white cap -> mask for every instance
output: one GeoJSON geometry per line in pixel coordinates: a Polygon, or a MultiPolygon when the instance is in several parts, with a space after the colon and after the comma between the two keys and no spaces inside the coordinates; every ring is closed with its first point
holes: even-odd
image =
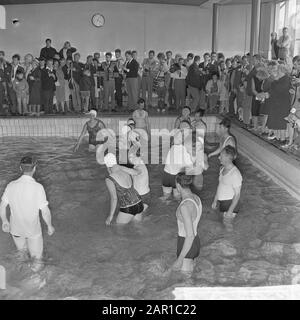
{"type": "Polygon", "coordinates": [[[108,153],[104,158],[104,162],[107,167],[110,168],[116,165],[117,165],[117,163],[116,156],[113,154],[112,153],[108,153]]]}
{"type": "Polygon", "coordinates": [[[94,115],[92,116],[97,117],[97,111],[95,110],[91,110],[87,113],[85,114],[88,115],[94,115]]]}

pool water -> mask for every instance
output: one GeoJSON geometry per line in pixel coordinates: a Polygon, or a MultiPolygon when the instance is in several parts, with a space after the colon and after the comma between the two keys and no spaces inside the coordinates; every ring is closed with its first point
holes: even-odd
{"type": "Polygon", "coordinates": [[[106,227],[105,222],[109,207],[109,197],[105,184],[106,169],[96,163],[94,154],[86,152],[87,145],[83,146],[75,155],[70,148],[75,144],[75,139],[39,139],[5,138],[0,145],[0,190],[1,194],[9,181],[18,177],[18,163],[24,153],[31,152],[37,155],[39,163],[35,179],[44,185],[49,201],[56,233],[50,238],[44,231],[45,267],[38,275],[31,272],[27,264],[21,264],[15,261],[15,247],[9,235],[0,232],[0,263],[7,269],[7,290],[0,292],[0,299],[174,299],[172,292],[175,287],[184,286],[254,286],[288,284],[296,283],[300,277],[300,204],[284,190],[278,186],[241,156],[237,161],[244,179],[240,213],[235,222],[233,233],[227,233],[220,222],[216,213],[210,208],[217,185],[219,164],[216,158],[211,160],[209,169],[204,176],[204,189],[200,194],[203,205],[203,213],[200,221],[199,232],[202,248],[193,276],[189,279],[179,273],[166,274],[164,271],[175,261],[177,229],[175,214],[177,203],[163,204],[158,199],[161,194],[162,165],[149,165],[151,196],[149,212],[143,223],[106,227]]]}

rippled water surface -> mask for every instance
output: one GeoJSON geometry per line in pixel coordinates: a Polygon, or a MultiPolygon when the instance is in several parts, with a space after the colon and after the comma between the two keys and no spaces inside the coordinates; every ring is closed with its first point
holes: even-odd
{"type": "Polygon", "coordinates": [[[172,291],[177,286],[261,285],[290,284],[300,271],[296,268],[300,263],[300,214],[300,204],[242,157],[237,161],[244,178],[241,211],[236,220],[233,233],[228,234],[210,207],[217,184],[219,165],[217,159],[213,159],[205,176],[205,187],[200,195],[203,203],[203,215],[200,222],[199,232],[202,246],[202,251],[197,263],[194,275],[189,279],[177,273],[167,275],[163,272],[175,260],[177,229],[175,215],[177,203],[163,204],[157,199],[161,194],[161,176],[163,167],[159,165],[149,165],[151,196],[150,209],[144,222],[138,225],[131,224],[124,227],[105,227],[105,221],[109,208],[109,197],[104,180],[107,171],[96,163],[94,154],[85,152],[87,146],[83,146],[75,155],[71,149],[74,144],[73,139],[32,139],[8,138],[0,142],[0,194],[9,181],[18,177],[18,164],[21,157],[25,152],[32,152],[37,155],[39,162],[36,179],[44,185],[51,208],[56,233],[50,238],[44,232],[46,267],[38,274],[33,274],[27,265],[15,262],[15,248],[9,235],[0,232],[0,263],[7,268],[7,290],[0,292],[0,298],[27,299],[158,299],[173,298],[172,291]]]}

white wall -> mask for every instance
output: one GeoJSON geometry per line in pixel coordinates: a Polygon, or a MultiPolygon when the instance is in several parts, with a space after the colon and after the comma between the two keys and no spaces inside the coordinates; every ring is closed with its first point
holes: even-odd
{"type": "Polygon", "coordinates": [[[244,54],[249,52],[250,46],[250,36],[251,14],[251,5],[227,5],[220,7],[219,15],[218,42],[218,50],[224,52],[228,56],[232,56],[236,54],[244,54]]]}
{"type": "Polygon", "coordinates": [[[190,51],[201,53],[210,49],[211,43],[211,10],[188,6],[172,6],[152,4],[114,3],[104,2],[76,2],[72,3],[59,3],[6,6],[7,16],[7,30],[0,30],[0,47],[5,50],[8,56],[17,52],[23,55],[30,52],[38,56],[40,48],[44,45],[45,38],[53,38],[53,46],[57,49],[61,48],[65,40],[70,40],[72,45],[78,48],[84,58],[92,52],[113,50],[118,47],[122,49],[137,49],[142,56],[144,51],[151,49],[164,51],[168,49],[185,54],[190,51]],[[103,13],[107,21],[103,28],[95,28],[91,23],[91,16],[97,12],[103,13]],[[14,27],[11,22],[12,18],[17,18],[21,21],[19,27],[14,27]]]}
{"type": "MultiPolygon", "coordinates": [[[[96,51],[109,51],[119,47],[123,50],[130,49],[137,49],[141,58],[148,50],[163,51],[170,50],[186,55],[189,51],[201,55],[205,52],[211,50],[212,14],[212,7],[199,7],[151,4],[92,2],[55,3],[24,5],[6,5],[7,25],[7,30],[0,30],[0,49],[5,50],[8,57],[15,53],[19,53],[23,56],[27,53],[32,53],[37,56],[47,37],[52,38],[55,49],[60,49],[64,41],[69,40],[71,44],[78,48],[84,61],[87,55],[96,51]],[[95,28],[91,23],[91,16],[97,12],[102,13],[106,19],[104,28],[95,28]],[[19,27],[14,27],[11,22],[13,18],[17,18],[21,21],[19,27]]],[[[242,54],[249,51],[250,25],[251,10],[249,5],[220,6],[219,23],[219,50],[227,56],[232,56],[238,53],[242,54]]]]}

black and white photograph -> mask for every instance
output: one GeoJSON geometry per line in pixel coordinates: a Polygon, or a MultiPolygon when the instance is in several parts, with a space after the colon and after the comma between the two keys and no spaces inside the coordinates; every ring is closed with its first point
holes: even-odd
{"type": "Polygon", "coordinates": [[[300,0],[37,0],[0,0],[0,301],[18,300],[95,302],[85,319],[123,319],[160,317],[199,318],[203,300],[300,300],[300,0]]]}

